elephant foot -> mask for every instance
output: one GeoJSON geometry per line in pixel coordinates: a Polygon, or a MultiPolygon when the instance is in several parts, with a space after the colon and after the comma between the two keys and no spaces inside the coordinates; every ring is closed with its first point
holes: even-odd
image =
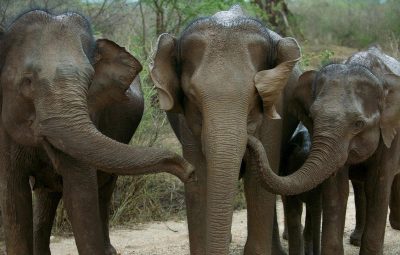
{"type": "Polygon", "coordinates": [[[278,249],[273,249],[271,255],[287,255],[287,254],[282,248],[282,247],[278,249]]]}
{"type": "Polygon", "coordinates": [[[105,255],[118,255],[118,254],[115,248],[110,244],[108,246],[107,244],[105,251],[105,255]]]}
{"type": "Polygon", "coordinates": [[[39,250],[35,249],[33,254],[36,255],[51,255],[51,252],[49,248],[47,249],[39,250]]]}
{"type": "Polygon", "coordinates": [[[392,215],[390,215],[389,220],[391,227],[396,230],[400,230],[400,223],[396,220],[393,219],[392,215]]]}
{"type": "Polygon", "coordinates": [[[306,242],[304,245],[304,254],[307,255],[314,255],[313,252],[313,247],[312,243],[310,243],[306,242]]]}
{"type": "Polygon", "coordinates": [[[350,244],[351,244],[355,246],[360,247],[361,244],[361,240],[363,231],[355,229],[350,236],[350,244]]]}
{"type": "Polygon", "coordinates": [[[273,244],[272,246],[272,250],[271,255],[287,255],[287,254],[284,250],[282,246],[279,244],[273,244]]]}

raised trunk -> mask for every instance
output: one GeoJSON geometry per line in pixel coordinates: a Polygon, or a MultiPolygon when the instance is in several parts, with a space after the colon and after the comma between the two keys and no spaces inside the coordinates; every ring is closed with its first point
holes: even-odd
{"type": "MultiPolygon", "coordinates": [[[[245,111],[233,109],[226,110],[226,104],[224,105],[214,105],[202,113],[206,116],[203,120],[203,149],[207,163],[207,187],[206,230],[206,254],[229,254],[229,243],[232,220],[234,197],[237,191],[237,184],[241,162],[246,148],[247,135],[246,116],[245,111]]],[[[235,106],[230,107],[235,109],[235,106]]]]}
{"type": "MultiPolygon", "coordinates": [[[[86,162],[106,172],[113,173],[120,175],[133,175],[154,173],[161,172],[167,172],[175,175],[183,181],[189,180],[193,172],[193,168],[188,162],[178,155],[167,150],[155,148],[138,148],[120,143],[107,137],[100,133],[89,118],[88,108],[86,98],[87,87],[82,81],[81,85],[71,84],[65,86],[69,91],[54,92],[47,97],[41,98],[35,102],[38,116],[39,133],[56,148],[79,160],[86,162]],[[57,93],[57,101],[50,97],[57,93]]],[[[74,83],[80,82],[77,78],[74,83]]]]}
{"type": "Polygon", "coordinates": [[[265,189],[273,193],[284,195],[295,195],[309,190],[320,184],[338,170],[343,161],[338,159],[340,154],[342,150],[337,146],[332,145],[337,144],[332,141],[326,143],[327,138],[320,137],[314,137],[310,154],[303,166],[291,175],[287,176],[279,176],[274,173],[270,167],[266,153],[263,146],[259,140],[253,136],[249,136],[248,141],[248,148],[255,157],[259,166],[258,170],[261,183],[265,189]]]}

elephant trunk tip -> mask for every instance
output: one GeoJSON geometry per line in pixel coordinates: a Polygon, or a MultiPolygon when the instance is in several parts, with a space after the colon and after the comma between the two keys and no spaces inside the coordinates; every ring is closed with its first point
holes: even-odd
{"type": "Polygon", "coordinates": [[[195,168],[190,163],[183,159],[182,165],[183,169],[183,171],[179,171],[177,175],[180,180],[184,183],[194,182],[196,181],[195,168]]]}

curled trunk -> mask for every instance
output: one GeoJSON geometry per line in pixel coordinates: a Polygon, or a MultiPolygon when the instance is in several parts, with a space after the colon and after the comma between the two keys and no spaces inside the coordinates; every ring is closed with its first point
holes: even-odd
{"type": "Polygon", "coordinates": [[[106,172],[122,175],[136,175],[163,172],[167,172],[172,174],[184,181],[188,181],[193,176],[193,167],[185,160],[180,156],[167,150],[155,148],[139,148],[120,143],[106,136],[99,132],[90,119],[88,109],[86,97],[87,87],[84,82],[76,78],[75,85],[64,85],[69,91],[62,91],[59,89],[47,96],[40,97],[35,103],[38,115],[39,131],[40,135],[58,149],[77,159],[88,163],[106,172]]]}
{"type": "Polygon", "coordinates": [[[339,168],[340,164],[332,155],[336,155],[340,152],[339,148],[332,147],[333,143],[326,143],[323,138],[314,137],[314,138],[310,154],[303,166],[294,173],[288,176],[279,176],[274,173],[270,167],[266,153],[262,144],[258,139],[253,136],[249,136],[247,147],[254,157],[255,157],[259,167],[258,171],[260,180],[264,188],[273,193],[284,195],[293,195],[305,192],[315,187],[331,176],[339,168]]]}

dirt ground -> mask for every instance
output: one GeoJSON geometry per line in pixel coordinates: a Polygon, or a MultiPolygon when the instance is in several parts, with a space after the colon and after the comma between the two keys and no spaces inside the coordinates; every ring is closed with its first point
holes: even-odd
{"type": "MultiPolygon", "coordinates": [[[[131,255],[135,254],[146,255],[180,255],[189,254],[188,247],[188,239],[186,221],[168,221],[166,222],[157,222],[140,225],[134,227],[113,229],[111,232],[111,240],[118,252],[122,255],[131,255]]],[[[232,233],[233,237],[231,248],[231,254],[242,254],[247,233],[246,226],[246,210],[235,212],[233,219],[232,233]]],[[[355,215],[353,195],[351,194],[349,198],[344,241],[346,255],[353,255],[358,254],[358,248],[349,244],[349,237],[354,226],[355,222],[355,215]]],[[[73,238],[57,238],[52,238],[51,248],[52,254],[61,255],[73,255],[78,254],[75,245],[73,238]]],[[[396,255],[400,254],[400,231],[394,231],[388,224],[386,228],[384,255],[396,255]]],[[[280,226],[283,226],[283,219],[282,204],[278,201],[278,210],[280,222],[280,226]]],[[[287,248],[287,241],[281,240],[286,250],[287,248]]]]}

